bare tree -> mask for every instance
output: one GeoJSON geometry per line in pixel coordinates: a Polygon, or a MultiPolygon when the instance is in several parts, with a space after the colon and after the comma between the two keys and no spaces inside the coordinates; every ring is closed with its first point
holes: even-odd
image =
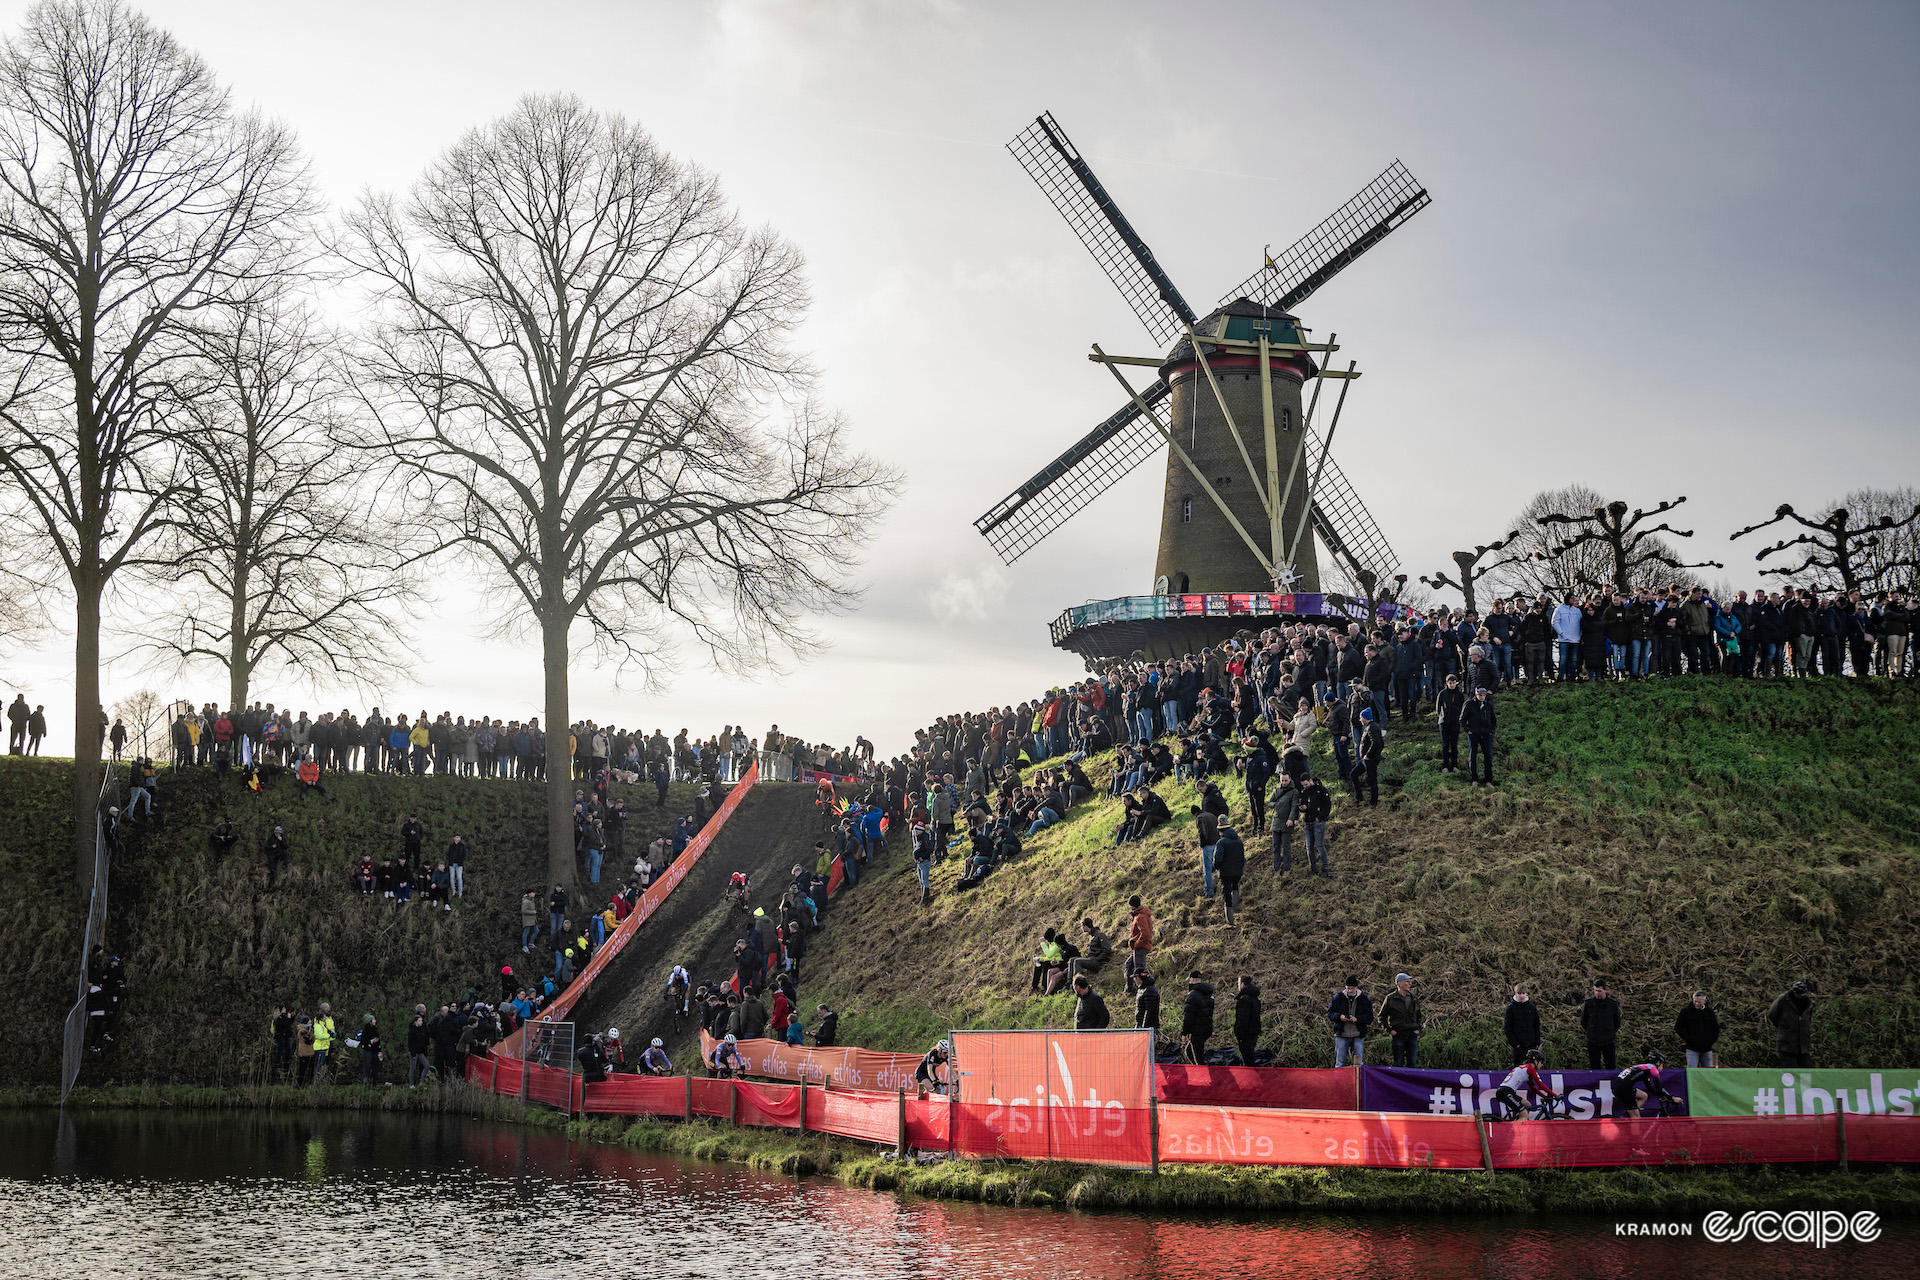
{"type": "Polygon", "coordinates": [[[164,741],[168,723],[166,703],[152,689],[143,689],[116,702],[112,709],[112,715],[126,726],[128,733],[128,745],[132,758],[151,756],[156,743],[164,741]]]}
{"type": "MultiPolygon", "coordinates": [[[[788,341],[808,302],[798,253],[770,232],[746,232],[709,175],[663,155],[639,127],[562,96],[526,98],[510,116],[469,134],[428,170],[408,202],[369,197],[351,217],[344,252],[373,286],[379,322],[369,335],[359,377],[395,465],[456,511],[463,547],[517,607],[502,614],[541,637],[548,737],[562,745],[570,724],[568,661],[574,624],[584,622],[595,654],[637,667],[652,684],[672,658],[671,631],[684,625],[723,670],[752,671],[817,644],[804,618],[853,603],[847,572],[897,484],[891,472],[847,448],[840,422],[812,402],[812,371],[788,341]]],[[[548,774],[549,878],[570,883],[575,873],[569,814],[572,785],[564,768],[548,774]]]]}
{"type": "Polygon", "coordinates": [[[1875,590],[1909,586],[1920,563],[1920,551],[1912,532],[1920,518],[1920,504],[1911,488],[1895,491],[1857,490],[1840,503],[1832,505],[1824,518],[1813,521],[1797,513],[1791,505],[1781,504],[1769,519],[1730,535],[1730,541],[1789,520],[1807,530],[1792,539],[1782,539],[1756,553],[1757,563],[1797,547],[1807,548],[1799,565],[1760,569],[1762,576],[1780,576],[1820,590],[1875,590]]]}
{"type": "MultiPolygon", "coordinates": [[[[1583,485],[1538,492],[1512,522],[1517,531],[1508,541],[1506,559],[1490,568],[1493,585],[1503,594],[1548,595],[1558,600],[1568,594],[1614,587],[1618,568],[1611,543],[1603,539],[1577,539],[1566,536],[1560,525],[1589,520],[1609,508],[1599,494],[1583,485]]],[[[1691,584],[1697,577],[1679,565],[1679,557],[1672,545],[1651,530],[1634,530],[1634,554],[1628,567],[1629,591],[1691,584]]]]}
{"type": "Polygon", "coordinates": [[[341,412],[345,401],[331,340],[297,297],[252,299],[211,314],[195,339],[201,357],[178,385],[171,412],[190,430],[181,433],[186,483],[176,495],[174,518],[163,541],[168,553],[142,575],[173,590],[176,607],[166,611],[143,599],[142,612],[152,619],[139,646],[175,671],[204,660],[228,672],[228,707],[245,707],[255,671],[269,660],[310,690],[338,679],[381,691],[411,671],[405,624],[420,596],[414,565],[423,552],[413,524],[366,483],[341,412]]]}
{"type": "Polygon", "coordinates": [[[1691,538],[1694,531],[1677,529],[1665,521],[1642,528],[1643,523],[1686,502],[1686,496],[1664,501],[1651,510],[1630,509],[1619,499],[1580,515],[1552,513],[1537,518],[1541,526],[1566,526],[1546,554],[1557,558],[1588,544],[1605,551],[1610,572],[1595,585],[1626,594],[1636,591],[1650,569],[1669,579],[1672,572],[1704,567],[1725,567],[1717,561],[1683,563],[1666,543],[1656,535],[1664,532],[1678,538],[1691,538]]]}
{"type": "Polygon", "coordinates": [[[1519,530],[1510,530],[1504,539],[1483,545],[1478,545],[1471,551],[1456,550],[1452,555],[1458,569],[1458,579],[1451,578],[1442,570],[1430,577],[1422,575],[1418,581],[1434,590],[1450,588],[1461,591],[1466,611],[1477,614],[1475,585],[1480,579],[1510,563],[1510,558],[1483,565],[1479,562],[1486,556],[1505,548],[1519,537],[1519,530]]]}
{"type": "Polygon", "coordinates": [[[191,356],[180,332],[196,311],[254,290],[275,270],[309,208],[305,185],[286,132],[237,112],[203,63],[117,0],[47,0],[30,11],[21,31],[0,50],[0,470],[8,509],[24,518],[68,582],[75,604],[75,847],[81,885],[90,879],[98,749],[100,626],[103,597],[115,575],[137,563],[181,484],[174,435],[154,401],[176,362],[191,356]]]}

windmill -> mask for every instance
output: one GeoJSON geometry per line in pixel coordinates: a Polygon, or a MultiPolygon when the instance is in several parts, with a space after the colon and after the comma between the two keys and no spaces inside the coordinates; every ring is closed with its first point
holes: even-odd
{"type": "Polygon", "coordinates": [[[1313,357],[1337,351],[1337,343],[1312,344],[1290,310],[1431,201],[1425,190],[1397,160],[1339,209],[1229,292],[1209,316],[1198,317],[1050,114],[1041,115],[1007,145],[1098,262],[1157,345],[1178,341],[1164,358],[1109,356],[1096,345],[1090,358],[1104,363],[1127,390],[1129,401],[973,524],[1010,565],[1125,475],[1163,449],[1168,459],[1154,593],[1320,591],[1320,575],[1312,531],[1353,580],[1388,578],[1397,564],[1390,544],[1327,449],[1354,370],[1327,370],[1313,357]],[[1341,380],[1334,416],[1323,440],[1313,419],[1322,382],[1341,380]],[[1159,376],[1137,391],[1120,371],[1119,365],[1153,366],[1159,376]],[[1309,380],[1315,387],[1303,413],[1302,390],[1309,380]]]}

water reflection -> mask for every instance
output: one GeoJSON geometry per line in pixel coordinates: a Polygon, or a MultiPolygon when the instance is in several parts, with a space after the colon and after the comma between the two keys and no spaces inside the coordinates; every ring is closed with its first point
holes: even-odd
{"type": "Polygon", "coordinates": [[[1519,1219],[1274,1216],[1263,1220],[1068,1213],[927,1202],[623,1151],[514,1127],[417,1116],[104,1113],[63,1121],[41,1114],[0,1116],[0,1270],[21,1277],[303,1277],[346,1270],[358,1275],[527,1277],[832,1275],[837,1280],[877,1277],[1096,1277],[1119,1280],[1230,1276],[1416,1275],[1423,1277],[1639,1276],[1659,1271],[1747,1280],[1758,1263],[1775,1276],[1911,1276],[1910,1252],[1920,1233],[1894,1222],[1876,1245],[1759,1247],[1614,1237],[1612,1218],[1519,1219]]]}

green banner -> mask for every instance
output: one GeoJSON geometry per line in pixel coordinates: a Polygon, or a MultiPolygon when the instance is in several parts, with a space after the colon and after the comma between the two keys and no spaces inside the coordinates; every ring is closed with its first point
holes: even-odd
{"type": "Polygon", "coordinates": [[[1761,1117],[1830,1114],[1839,1109],[1858,1114],[1915,1116],[1915,1099],[1920,1096],[1920,1070],[1906,1069],[1888,1071],[1770,1068],[1762,1069],[1689,1069],[1686,1073],[1690,1115],[1761,1117]]]}

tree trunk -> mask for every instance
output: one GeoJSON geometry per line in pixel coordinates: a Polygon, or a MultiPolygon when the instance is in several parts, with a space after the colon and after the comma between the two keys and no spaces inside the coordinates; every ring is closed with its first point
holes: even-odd
{"type": "Polygon", "coordinates": [[[75,850],[77,855],[77,885],[82,898],[92,893],[100,778],[99,712],[100,708],[99,639],[101,585],[81,574],[74,577],[76,611],[74,744],[72,777],[75,850]]]}
{"type": "Polygon", "coordinates": [[[244,564],[236,562],[231,580],[234,588],[230,604],[228,665],[229,669],[229,710],[237,715],[245,709],[250,679],[250,666],[247,627],[247,577],[244,564]]]}
{"type": "Polygon", "coordinates": [[[545,687],[544,713],[546,720],[546,792],[548,831],[548,882],[566,886],[571,895],[577,880],[572,821],[572,755],[568,748],[569,718],[568,621],[542,618],[542,632],[545,687]]]}

